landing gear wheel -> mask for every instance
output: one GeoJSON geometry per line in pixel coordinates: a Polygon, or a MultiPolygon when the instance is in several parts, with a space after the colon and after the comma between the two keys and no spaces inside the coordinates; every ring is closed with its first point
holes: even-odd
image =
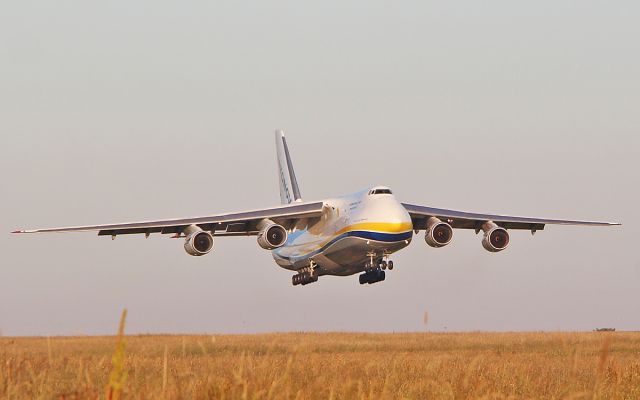
{"type": "Polygon", "coordinates": [[[382,261],[380,264],[381,269],[384,270],[387,268],[388,264],[386,261],[382,261]]]}
{"type": "Polygon", "coordinates": [[[306,272],[301,272],[297,274],[292,277],[292,283],[294,286],[299,285],[305,285],[319,281],[318,280],[318,275],[305,271],[306,272]]]}
{"type": "Polygon", "coordinates": [[[379,269],[375,269],[377,270],[371,270],[359,275],[359,282],[361,285],[366,284],[371,284],[385,280],[385,272],[379,269]]]}
{"type": "Polygon", "coordinates": [[[388,261],[387,266],[389,270],[393,270],[394,266],[394,265],[393,261],[388,261]]]}

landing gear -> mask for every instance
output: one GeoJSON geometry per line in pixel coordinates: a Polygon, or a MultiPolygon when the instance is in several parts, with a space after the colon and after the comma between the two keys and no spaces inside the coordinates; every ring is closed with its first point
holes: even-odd
{"type": "Polygon", "coordinates": [[[385,252],[382,259],[378,258],[379,256],[372,252],[366,254],[369,258],[369,260],[365,265],[365,272],[359,276],[359,280],[360,284],[370,284],[386,280],[385,279],[385,269],[393,270],[394,266],[393,261],[388,260],[389,254],[385,252]]]}
{"type": "Polygon", "coordinates": [[[305,272],[306,273],[299,273],[293,276],[292,279],[292,283],[294,286],[299,285],[305,285],[318,281],[318,277],[317,275],[313,275],[305,272]]]}
{"type": "Polygon", "coordinates": [[[315,270],[316,264],[312,261],[309,266],[302,269],[295,275],[292,278],[292,283],[294,286],[299,285],[306,285],[318,281],[318,276],[315,270]]]}
{"type": "Polygon", "coordinates": [[[385,279],[385,272],[379,269],[373,269],[375,270],[370,270],[364,273],[359,276],[359,280],[360,284],[370,284],[382,281],[386,280],[385,279]]]}

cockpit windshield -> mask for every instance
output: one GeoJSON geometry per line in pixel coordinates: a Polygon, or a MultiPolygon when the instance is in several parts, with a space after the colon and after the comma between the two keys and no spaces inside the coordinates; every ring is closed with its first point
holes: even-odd
{"type": "Polygon", "coordinates": [[[371,195],[380,194],[392,194],[391,190],[389,189],[383,188],[385,189],[382,188],[378,189],[373,189],[370,193],[371,195]]]}

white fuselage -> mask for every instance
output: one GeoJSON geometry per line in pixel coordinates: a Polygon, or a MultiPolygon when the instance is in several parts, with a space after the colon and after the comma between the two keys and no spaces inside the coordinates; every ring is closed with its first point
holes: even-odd
{"type": "Polygon", "coordinates": [[[288,270],[299,270],[314,264],[319,275],[349,275],[363,271],[366,263],[372,259],[377,262],[390,254],[407,246],[411,241],[413,228],[411,219],[407,211],[385,187],[378,187],[370,190],[356,193],[348,196],[325,200],[322,215],[319,219],[309,221],[290,232],[285,245],[272,251],[273,257],[278,265],[288,270]],[[389,193],[375,193],[381,189],[389,193]]]}

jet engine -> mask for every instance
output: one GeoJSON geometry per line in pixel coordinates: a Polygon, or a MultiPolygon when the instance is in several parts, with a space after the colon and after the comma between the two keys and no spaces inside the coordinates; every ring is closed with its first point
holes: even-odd
{"type": "Polygon", "coordinates": [[[286,243],[288,235],[286,229],[282,226],[272,221],[266,220],[259,224],[259,232],[257,238],[258,243],[263,249],[272,250],[281,247],[286,243]]]}
{"type": "Polygon", "coordinates": [[[509,243],[509,235],[506,229],[503,228],[490,221],[483,225],[484,236],[482,242],[483,247],[488,251],[493,252],[498,252],[506,249],[509,243]]]}
{"type": "Polygon", "coordinates": [[[184,244],[184,248],[187,253],[193,256],[201,256],[207,254],[212,250],[214,245],[214,241],[213,236],[208,232],[200,230],[188,233],[184,244]]]}
{"type": "Polygon", "coordinates": [[[439,219],[434,217],[430,217],[427,222],[425,237],[425,241],[429,246],[437,248],[442,247],[447,245],[451,242],[453,235],[453,229],[449,224],[444,222],[439,219]]]}

